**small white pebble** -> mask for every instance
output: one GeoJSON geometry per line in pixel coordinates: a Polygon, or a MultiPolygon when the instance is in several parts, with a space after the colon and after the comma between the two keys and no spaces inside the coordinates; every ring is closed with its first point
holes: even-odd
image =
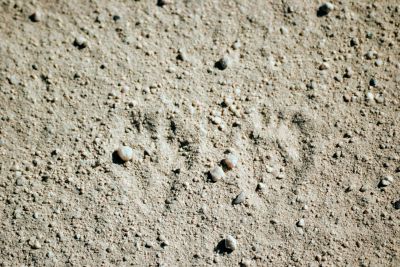
{"type": "Polygon", "coordinates": [[[257,190],[262,191],[266,189],[266,184],[265,184],[261,182],[259,184],[258,182],[257,189],[257,190]]]}
{"type": "Polygon", "coordinates": [[[210,172],[211,180],[214,182],[216,182],[222,179],[225,175],[224,171],[223,170],[220,166],[217,166],[213,168],[210,172]]]}
{"type": "Polygon", "coordinates": [[[213,116],[212,118],[211,116],[211,120],[214,124],[218,125],[222,124],[223,121],[222,118],[221,118],[217,116],[213,116]]]}
{"type": "Polygon", "coordinates": [[[87,42],[85,38],[81,36],[77,36],[79,37],[76,37],[73,44],[80,49],[82,49],[86,47],[87,47],[87,42]]]}
{"type": "Polygon", "coordinates": [[[244,202],[246,198],[246,196],[243,190],[241,193],[240,191],[240,194],[236,196],[237,197],[233,200],[233,204],[238,205],[236,204],[240,204],[244,202]]]}
{"type": "Polygon", "coordinates": [[[132,160],[133,156],[133,151],[131,147],[125,146],[121,146],[123,147],[118,148],[117,152],[120,159],[126,162],[127,161],[132,160]]]}
{"type": "Polygon", "coordinates": [[[130,86],[123,86],[121,90],[121,93],[125,94],[128,93],[130,88],[128,87],[130,86]]]}
{"type": "Polygon", "coordinates": [[[236,249],[237,247],[237,241],[233,236],[229,235],[228,235],[225,240],[225,248],[229,250],[233,250],[232,251],[236,249]]]}
{"type": "Polygon", "coordinates": [[[32,249],[39,249],[41,248],[41,244],[40,243],[36,238],[32,237],[29,241],[29,245],[30,245],[32,249]]]}
{"type": "Polygon", "coordinates": [[[375,57],[376,53],[377,52],[375,52],[371,50],[367,52],[366,57],[368,59],[373,59],[375,57]]]}
{"type": "Polygon", "coordinates": [[[35,11],[34,13],[29,16],[29,19],[33,22],[40,22],[42,20],[43,16],[41,12],[39,11],[35,11]]]}
{"type": "Polygon", "coordinates": [[[381,59],[377,59],[375,62],[375,66],[379,66],[383,65],[383,61],[381,59]]]}
{"type": "Polygon", "coordinates": [[[241,45],[241,44],[240,40],[236,40],[232,46],[232,48],[236,50],[239,49],[240,49],[241,45]]]}
{"type": "Polygon", "coordinates": [[[305,226],[305,222],[304,219],[300,219],[297,223],[296,225],[299,227],[304,227],[305,226]]]}
{"type": "Polygon", "coordinates": [[[372,92],[367,92],[365,96],[366,100],[369,101],[373,101],[374,100],[374,96],[372,92]]]}
{"type": "Polygon", "coordinates": [[[394,180],[393,177],[394,176],[388,175],[382,178],[380,183],[382,184],[380,185],[385,187],[388,186],[393,183],[394,180]]]}
{"type": "Polygon", "coordinates": [[[227,107],[231,106],[234,102],[232,98],[233,97],[226,96],[224,99],[223,103],[225,103],[223,104],[227,106],[227,107]]]}

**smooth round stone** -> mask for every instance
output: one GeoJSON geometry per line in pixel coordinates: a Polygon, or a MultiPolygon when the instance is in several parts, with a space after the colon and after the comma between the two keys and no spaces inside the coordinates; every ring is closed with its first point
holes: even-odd
{"type": "Polygon", "coordinates": [[[230,66],[232,62],[231,58],[227,55],[223,56],[220,60],[215,63],[215,67],[219,69],[220,70],[224,70],[230,66]]]}
{"type": "Polygon", "coordinates": [[[225,167],[229,170],[231,170],[237,166],[238,162],[238,157],[236,155],[232,154],[228,154],[222,162],[225,167]]]}
{"type": "Polygon", "coordinates": [[[214,182],[216,182],[220,180],[224,177],[225,174],[223,170],[220,166],[217,166],[210,171],[211,180],[214,182]]]}
{"type": "Polygon", "coordinates": [[[118,148],[117,153],[121,160],[126,161],[132,160],[133,156],[133,151],[131,147],[125,146],[121,146],[123,147],[118,148]]]}
{"type": "Polygon", "coordinates": [[[229,250],[233,250],[232,251],[236,249],[237,247],[237,241],[233,236],[229,235],[228,235],[225,240],[225,248],[229,250]]]}
{"type": "Polygon", "coordinates": [[[233,201],[234,206],[235,205],[243,203],[245,201],[246,197],[245,193],[243,192],[244,191],[240,192],[240,194],[236,196],[236,197],[233,201]]]}

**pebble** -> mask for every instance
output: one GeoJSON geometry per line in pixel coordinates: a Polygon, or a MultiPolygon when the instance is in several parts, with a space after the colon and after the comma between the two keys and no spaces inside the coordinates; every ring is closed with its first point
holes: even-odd
{"type": "Polygon", "coordinates": [[[333,11],[335,7],[332,3],[328,2],[326,3],[325,3],[319,6],[318,11],[318,16],[324,16],[328,15],[331,11],[333,11]]]}
{"type": "Polygon", "coordinates": [[[257,190],[261,191],[265,190],[266,186],[267,185],[261,182],[259,184],[258,182],[257,189],[257,190]]]}
{"type": "Polygon", "coordinates": [[[376,67],[381,66],[383,65],[383,61],[381,59],[377,59],[375,62],[375,66],[378,66],[376,67]]]}
{"type": "Polygon", "coordinates": [[[325,70],[329,69],[329,64],[325,62],[323,63],[319,66],[319,70],[325,70]]]}
{"type": "Polygon", "coordinates": [[[233,43],[232,48],[236,50],[237,50],[241,48],[241,44],[240,40],[237,40],[233,43]]]}
{"type": "Polygon", "coordinates": [[[177,59],[178,59],[182,61],[189,61],[189,58],[185,50],[183,49],[179,49],[177,59]]]}
{"type": "Polygon", "coordinates": [[[368,59],[373,59],[375,57],[376,53],[377,52],[375,52],[371,50],[367,52],[366,57],[368,59]]]}
{"type": "Polygon", "coordinates": [[[20,83],[20,82],[19,78],[15,75],[11,75],[11,76],[7,78],[10,84],[15,85],[19,85],[20,83]]]}
{"type": "Polygon", "coordinates": [[[368,189],[367,185],[363,184],[359,190],[361,192],[366,192],[368,189]]]}
{"type": "Polygon", "coordinates": [[[382,95],[377,94],[374,98],[377,103],[384,103],[385,99],[382,95]]]}
{"type": "Polygon", "coordinates": [[[349,67],[348,66],[345,70],[345,72],[344,77],[347,78],[351,78],[353,74],[353,72],[351,68],[349,67]]]}
{"type": "Polygon", "coordinates": [[[395,201],[393,205],[396,210],[399,210],[400,208],[400,200],[397,200],[396,203],[395,201]]]}
{"type": "Polygon", "coordinates": [[[358,46],[359,44],[359,40],[357,38],[353,37],[350,41],[350,45],[353,46],[358,46]]]}
{"type": "Polygon", "coordinates": [[[297,226],[302,228],[303,227],[305,226],[305,222],[304,219],[300,219],[296,224],[297,226]]]}
{"type": "Polygon", "coordinates": [[[373,101],[374,100],[374,96],[372,92],[367,92],[365,96],[365,99],[368,101],[373,101]]]}
{"type": "Polygon", "coordinates": [[[125,94],[129,92],[130,88],[129,86],[123,86],[121,90],[121,93],[125,94]]]}
{"type": "Polygon", "coordinates": [[[238,162],[238,157],[235,155],[231,153],[226,155],[225,159],[222,160],[222,164],[228,169],[226,170],[231,170],[237,166],[238,162]]]}
{"type": "Polygon", "coordinates": [[[229,55],[224,55],[220,60],[215,63],[215,67],[221,70],[225,70],[227,68],[231,65],[232,61],[228,56],[229,55]]]}
{"type": "Polygon", "coordinates": [[[39,11],[35,11],[34,13],[29,16],[29,19],[33,22],[40,22],[42,20],[43,16],[41,12],[39,11]]]}
{"type": "Polygon", "coordinates": [[[217,166],[210,171],[211,180],[214,182],[216,182],[222,179],[225,175],[225,174],[223,170],[220,166],[217,166]]]}
{"type": "Polygon", "coordinates": [[[225,240],[225,248],[232,251],[236,249],[237,247],[237,241],[233,236],[229,235],[228,235],[225,240]]]}
{"type": "Polygon", "coordinates": [[[41,245],[39,241],[35,238],[31,238],[29,241],[29,245],[30,245],[32,249],[40,249],[41,247],[41,245]]]}
{"type": "Polygon", "coordinates": [[[162,7],[162,6],[171,4],[174,2],[171,0],[158,0],[157,3],[157,5],[162,7]]]}
{"type": "Polygon", "coordinates": [[[242,259],[240,265],[240,266],[245,267],[250,267],[251,265],[251,260],[249,259],[242,259]]]}
{"type": "Polygon", "coordinates": [[[246,198],[246,196],[244,192],[245,191],[241,191],[236,197],[233,201],[234,206],[235,205],[240,204],[244,202],[246,198]]]}
{"type": "Polygon", "coordinates": [[[79,49],[82,49],[87,47],[87,42],[85,38],[81,36],[77,36],[79,37],[76,37],[73,44],[79,49]]]}
{"type": "Polygon", "coordinates": [[[217,116],[214,116],[210,118],[213,123],[217,125],[219,125],[223,123],[223,122],[222,118],[221,118],[217,116]]]}
{"type": "Polygon", "coordinates": [[[231,98],[233,97],[226,96],[225,98],[224,96],[223,104],[228,107],[232,106],[234,102],[235,101],[231,98]]]}
{"type": "Polygon", "coordinates": [[[120,20],[121,20],[121,16],[116,14],[116,15],[113,16],[113,20],[116,22],[120,20]]]}
{"type": "Polygon", "coordinates": [[[16,180],[16,185],[19,186],[23,186],[25,183],[25,179],[21,177],[16,180]]]}
{"type": "Polygon", "coordinates": [[[393,183],[394,180],[393,177],[394,176],[388,175],[384,177],[383,177],[380,182],[380,184],[383,188],[384,187],[388,186],[393,183]]]}
{"type": "Polygon", "coordinates": [[[133,156],[133,151],[131,147],[125,146],[121,146],[123,147],[118,148],[117,153],[121,160],[126,161],[132,160],[133,156]]]}
{"type": "Polygon", "coordinates": [[[369,84],[370,86],[375,87],[377,86],[377,79],[376,81],[373,77],[371,80],[370,78],[369,84]]]}

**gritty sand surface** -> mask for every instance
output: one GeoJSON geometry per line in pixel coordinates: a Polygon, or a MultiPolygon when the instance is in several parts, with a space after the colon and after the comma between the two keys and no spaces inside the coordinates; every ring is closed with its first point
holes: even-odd
{"type": "Polygon", "coordinates": [[[333,1],[334,9],[325,16],[317,13],[321,1],[301,0],[276,1],[268,0],[241,1],[193,0],[180,1],[86,0],[38,1],[0,0],[0,266],[400,266],[400,4],[398,0],[376,1],[333,1]],[[131,160],[123,163],[115,150],[124,145],[133,148],[125,150],[131,160]],[[230,171],[221,162],[228,154],[238,160],[230,171]],[[224,174],[213,182],[209,171],[220,165],[224,174]]]}

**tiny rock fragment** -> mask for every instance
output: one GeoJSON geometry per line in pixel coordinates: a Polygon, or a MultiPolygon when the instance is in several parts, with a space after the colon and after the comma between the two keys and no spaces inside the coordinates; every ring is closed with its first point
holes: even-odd
{"type": "Polygon", "coordinates": [[[365,99],[368,101],[373,101],[374,100],[374,96],[372,92],[367,92],[365,96],[365,99]]]}
{"type": "Polygon", "coordinates": [[[39,241],[35,238],[31,238],[29,241],[29,245],[30,245],[32,249],[40,249],[41,247],[41,245],[39,241]]]}
{"type": "Polygon", "coordinates": [[[239,49],[240,49],[241,45],[241,44],[240,40],[237,40],[233,43],[232,48],[236,50],[239,49]]]}
{"type": "Polygon", "coordinates": [[[398,201],[395,201],[393,205],[396,210],[399,210],[400,208],[400,200],[396,200],[398,201]]]}
{"type": "Polygon", "coordinates": [[[29,18],[32,22],[40,22],[42,20],[43,16],[41,12],[40,11],[36,11],[30,15],[29,18]]]}
{"type": "Polygon", "coordinates": [[[228,170],[231,170],[237,166],[238,162],[238,157],[235,155],[231,153],[226,155],[225,159],[222,160],[222,163],[224,167],[228,170]]]}
{"type": "Polygon", "coordinates": [[[233,236],[229,235],[228,235],[225,240],[225,248],[232,251],[236,249],[237,247],[237,241],[233,236]]]}
{"type": "Polygon", "coordinates": [[[380,182],[380,186],[383,187],[389,186],[389,185],[393,183],[394,180],[393,177],[394,176],[388,175],[384,177],[383,177],[380,182]]]}
{"type": "Polygon", "coordinates": [[[177,59],[183,61],[189,61],[189,57],[185,50],[183,49],[179,49],[177,59]]]}
{"type": "Polygon", "coordinates": [[[240,266],[245,267],[250,267],[251,265],[251,260],[249,259],[242,259],[241,264],[240,262],[240,266]]]}
{"type": "Polygon", "coordinates": [[[215,63],[215,67],[219,69],[220,70],[224,70],[231,65],[232,61],[228,55],[224,55],[220,60],[215,63]]]}
{"type": "Polygon", "coordinates": [[[162,7],[166,5],[172,4],[173,2],[173,0],[158,0],[157,3],[158,6],[162,7]]]}
{"type": "Polygon", "coordinates": [[[121,146],[123,147],[118,148],[117,153],[120,159],[124,161],[125,162],[131,160],[132,160],[133,156],[133,151],[131,147],[125,146],[121,146]]]}
{"type": "Polygon", "coordinates": [[[258,191],[262,191],[265,190],[266,186],[264,183],[260,182],[259,184],[258,182],[257,189],[258,191]]]}
{"type": "Polygon", "coordinates": [[[353,72],[351,68],[352,67],[347,67],[345,70],[344,77],[347,78],[351,78],[353,74],[353,72]]]}
{"type": "Polygon", "coordinates": [[[333,11],[335,7],[332,3],[328,2],[326,3],[325,3],[319,6],[317,13],[317,17],[318,15],[319,17],[328,15],[331,11],[333,11]]]}
{"type": "Polygon", "coordinates": [[[79,37],[76,37],[73,43],[73,45],[79,49],[83,49],[87,47],[87,42],[85,38],[81,36],[77,36],[79,37]]]}
{"type": "Polygon", "coordinates": [[[376,52],[375,52],[371,50],[367,52],[365,56],[366,56],[367,59],[372,59],[376,56],[376,52]]]}
{"type": "Polygon", "coordinates": [[[235,205],[240,204],[244,202],[246,198],[246,196],[244,192],[245,191],[241,191],[239,195],[237,195],[235,199],[234,199],[232,203],[235,205]]]}
{"type": "Polygon", "coordinates": [[[359,44],[359,40],[356,38],[352,38],[350,41],[350,45],[353,47],[354,46],[358,46],[359,44]]]}
{"type": "Polygon", "coordinates": [[[210,176],[212,181],[215,182],[216,182],[222,179],[225,175],[224,171],[223,170],[220,166],[217,166],[213,168],[210,172],[210,176]]]}
{"type": "Polygon", "coordinates": [[[295,224],[299,227],[304,227],[305,226],[305,222],[304,219],[301,219],[295,224]]]}
{"type": "Polygon", "coordinates": [[[329,64],[325,62],[321,64],[320,63],[319,70],[327,70],[329,68],[329,64]]]}
{"type": "Polygon", "coordinates": [[[378,84],[376,79],[372,78],[371,80],[370,78],[369,84],[370,86],[374,87],[378,86],[376,85],[378,84]]]}

